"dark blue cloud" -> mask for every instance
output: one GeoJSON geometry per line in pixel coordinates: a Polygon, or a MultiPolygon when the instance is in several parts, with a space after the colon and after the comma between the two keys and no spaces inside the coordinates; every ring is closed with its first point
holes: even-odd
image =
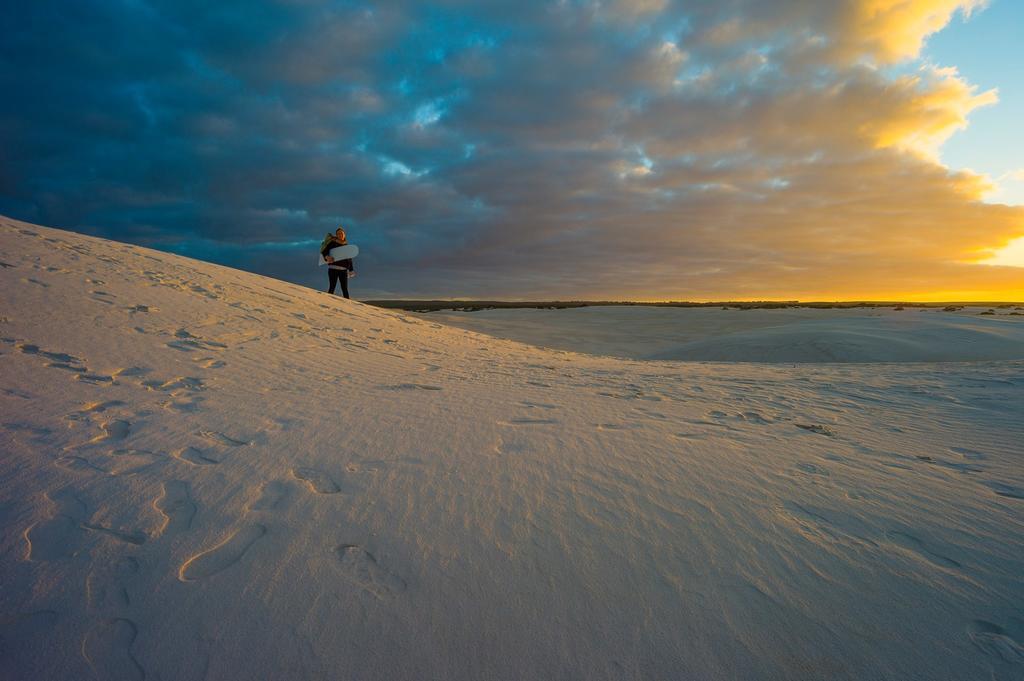
{"type": "MultiPolygon", "coordinates": [[[[836,269],[826,234],[854,234],[859,244],[883,237],[893,224],[851,209],[850,171],[862,172],[861,185],[875,192],[876,214],[892,215],[922,240],[945,226],[929,205],[971,206],[993,235],[1009,233],[1011,218],[978,205],[932,163],[880,147],[869,133],[878,109],[891,118],[906,114],[929,86],[894,88],[892,75],[862,65],[874,47],[844,26],[845,16],[809,2],[501,2],[371,3],[306,0],[96,0],[36,0],[0,8],[0,214],[157,247],[318,286],[313,250],[323,233],[343,222],[363,249],[362,291],[383,295],[640,296],[745,294],[767,279],[790,285],[810,266],[801,249],[810,243],[836,269]],[[904,174],[920,198],[909,208],[884,185],[894,172],[904,174]]],[[[851,266],[850,277],[871,280],[867,259],[851,266]]],[[[905,248],[885,262],[912,257],[905,248]]]]}

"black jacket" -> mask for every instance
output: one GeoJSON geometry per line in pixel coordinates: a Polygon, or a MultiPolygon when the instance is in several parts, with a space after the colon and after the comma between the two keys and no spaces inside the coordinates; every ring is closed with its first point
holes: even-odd
{"type": "MultiPolygon", "coordinates": [[[[328,266],[330,267],[346,269],[349,271],[354,272],[354,266],[352,258],[346,258],[348,259],[336,260],[328,266]]],[[[330,250],[339,246],[346,245],[339,242],[335,239],[331,239],[322,249],[321,252],[322,256],[327,257],[330,250]]]]}

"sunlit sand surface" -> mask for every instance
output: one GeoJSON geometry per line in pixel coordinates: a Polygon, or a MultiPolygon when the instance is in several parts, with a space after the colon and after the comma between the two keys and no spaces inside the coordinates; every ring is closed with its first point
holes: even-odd
{"type": "Polygon", "coordinates": [[[436,317],[386,311],[283,282],[154,251],[0,218],[0,520],[0,677],[14,679],[759,679],[1019,680],[1024,672],[1024,377],[1024,362],[1018,361],[1019,320],[925,311],[865,313],[597,310],[478,314],[472,323],[503,323],[524,340],[603,354],[773,360],[775,364],[644,361],[541,348],[439,324],[436,317]],[[783,364],[812,358],[896,361],[888,364],[783,364]],[[923,359],[986,360],[936,364],[923,359]]]}

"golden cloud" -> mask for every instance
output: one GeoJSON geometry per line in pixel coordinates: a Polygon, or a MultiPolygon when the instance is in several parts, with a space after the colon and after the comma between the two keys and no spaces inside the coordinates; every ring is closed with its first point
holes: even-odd
{"type": "Polygon", "coordinates": [[[968,115],[979,107],[995,104],[999,99],[995,89],[978,93],[977,88],[960,77],[954,68],[941,69],[925,67],[918,74],[899,77],[888,85],[886,95],[891,105],[884,114],[865,124],[864,132],[874,138],[877,148],[893,147],[928,158],[937,158],[940,147],[957,131],[966,127],[968,115]]]}
{"type": "Polygon", "coordinates": [[[855,56],[866,52],[879,62],[892,63],[917,56],[925,39],[946,26],[958,10],[967,14],[986,5],[988,0],[853,0],[841,4],[834,29],[838,51],[849,56],[855,56]]]}

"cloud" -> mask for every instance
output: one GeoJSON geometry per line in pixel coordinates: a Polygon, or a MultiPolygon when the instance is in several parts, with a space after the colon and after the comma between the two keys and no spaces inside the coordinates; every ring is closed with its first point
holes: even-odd
{"type": "Polygon", "coordinates": [[[992,185],[984,176],[940,166],[936,151],[979,107],[995,103],[995,91],[980,92],[953,69],[913,61],[924,40],[960,13],[982,8],[977,1],[780,0],[709,3],[690,0],[528,3],[338,3],[233,0],[217,3],[128,0],[100,5],[40,0],[4,7],[0,61],[0,169],[0,213],[182,252],[316,286],[322,274],[299,245],[344,222],[362,249],[359,286],[370,295],[665,298],[925,295],[936,290],[989,291],[1019,286],[1009,270],[967,264],[1024,233],[1022,209],[980,202],[992,185]]]}
{"type": "Polygon", "coordinates": [[[837,16],[838,22],[834,30],[840,51],[847,54],[867,53],[882,62],[889,63],[914,57],[919,53],[925,39],[946,26],[957,11],[967,14],[988,4],[986,0],[850,0],[836,4],[840,7],[837,16]]]}
{"type": "Polygon", "coordinates": [[[896,102],[887,116],[878,116],[871,124],[870,132],[875,138],[877,147],[891,147],[916,153],[929,158],[938,159],[940,147],[956,132],[966,127],[969,114],[977,108],[994,104],[999,100],[995,89],[978,93],[977,88],[964,81],[953,68],[940,69],[923,67],[918,74],[899,77],[890,83],[887,94],[896,102]]]}
{"type": "Polygon", "coordinates": [[[731,3],[707,3],[693,7],[698,42],[725,50],[750,41],[780,43],[797,53],[847,64],[865,61],[881,64],[891,64],[916,57],[928,37],[944,28],[958,12],[966,17],[987,5],[987,0],[838,0],[834,2],[821,2],[817,0],[739,0],[731,3]]]}

